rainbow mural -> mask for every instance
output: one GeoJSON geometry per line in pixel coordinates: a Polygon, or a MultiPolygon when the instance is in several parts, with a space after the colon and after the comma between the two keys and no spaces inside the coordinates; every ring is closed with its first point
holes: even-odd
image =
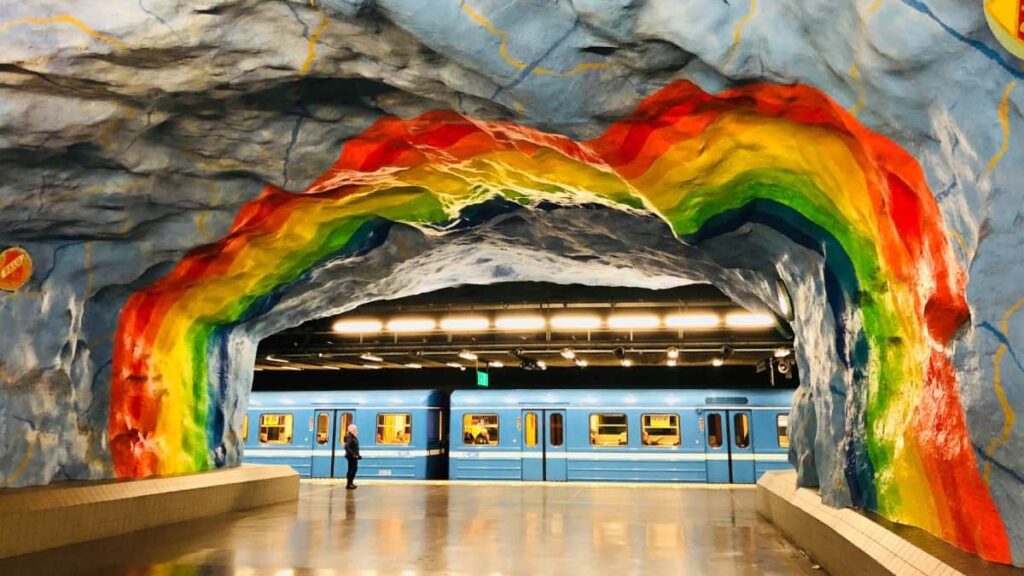
{"type": "Polygon", "coordinates": [[[216,455],[234,440],[215,408],[233,384],[213,359],[225,357],[230,328],[267,310],[279,293],[325,260],[371,248],[379,228],[393,221],[428,227],[453,221],[466,208],[499,197],[525,205],[542,200],[568,204],[594,203],[658,213],[682,241],[694,243],[752,221],[763,223],[824,255],[828,300],[838,328],[836,345],[864,402],[848,402],[845,473],[855,503],[901,523],[919,526],[992,561],[1011,561],[1006,529],[975,461],[949,350],[953,334],[968,316],[964,274],[952,256],[935,200],[918,163],[895,143],[866,129],[820,91],[806,86],[749,85],[711,96],[686,81],[667,86],[598,138],[581,143],[507,122],[485,122],[444,110],[409,119],[385,118],[345,145],[337,163],[301,195],[270,187],[242,209],[225,239],[189,253],[167,277],[132,295],[122,310],[116,337],[109,432],[117,476],[130,477],[203,471],[217,465],[216,455]]]}

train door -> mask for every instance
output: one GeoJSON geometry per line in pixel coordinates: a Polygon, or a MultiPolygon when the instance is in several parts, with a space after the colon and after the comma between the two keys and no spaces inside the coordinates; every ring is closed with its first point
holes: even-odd
{"type": "Polygon", "coordinates": [[[544,460],[546,480],[563,482],[567,480],[566,444],[565,439],[565,410],[546,410],[545,455],[544,460]]]}
{"type": "Polygon", "coordinates": [[[333,430],[334,410],[317,410],[314,414],[314,429],[312,450],[311,477],[318,478],[329,478],[333,476],[332,470],[335,446],[333,430]]]}
{"type": "Polygon", "coordinates": [[[731,483],[729,451],[730,443],[727,432],[728,422],[725,411],[707,411],[703,413],[705,436],[707,476],[707,483],[731,483]]]}
{"type": "Polygon", "coordinates": [[[336,410],[335,423],[336,421],[336,433],[333,434],[335,448],[334,449],[333,468],[332,477],[337,478],[345,478],[347,471],[347,464],[345,460],[344,438],[349,425],[354,424],[354,411],[347,409],[336,410]]]}
{"type": "Polygon", "coordinates": [[[730,461],[732,482],[750,484],[755,482],[754,452],[752,438],[751,414],[750,410],[729,410],[728,414],[730,421],[730,461]]]}
{"type": "Polygon", "coordinates": [[[523,432],[522,455],[522,479],[536,481],[566,481],[565,410],[550,410],[532,409],[522,411],[523,432]]]}
{"type": "Polygon", "coordinates": [[[544,445],[542,429],[543,425],[543,412],[539,410],[523,410],[522,417],[523,442],[522,447],[522,481],[544,481],[544,445]]]}

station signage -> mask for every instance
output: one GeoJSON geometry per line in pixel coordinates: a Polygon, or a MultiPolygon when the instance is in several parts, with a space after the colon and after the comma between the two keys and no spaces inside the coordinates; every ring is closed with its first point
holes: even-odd
{"type": "Polygon", "coordinates": [[[489,374],[483,371],[477,370],[476,373],[476,383],[477,387],[485,388],[489,388],[489,374]]]}
{"type": "Polygon", "coordinates": [[[30,256],[27,251],[19,247],[12,247],[0,252],[0,290],[13,291],[17,290],[26,284],[31,276],[32,270],[32,261],[30,256]]]}

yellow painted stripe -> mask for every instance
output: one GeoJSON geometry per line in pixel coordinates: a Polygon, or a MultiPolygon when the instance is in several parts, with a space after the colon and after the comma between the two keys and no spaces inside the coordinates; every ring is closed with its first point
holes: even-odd
{"type": "Polygon", "coordinates": [[[300,75],[306,75],[310,69],[314,61],[316,54],[316,48],[319,38],[328,25],[330,20],[326,14],[321,13],[321,19],[318,25],[311,34],[308,43],[308,49],[307,56],[300,69],[300,75]]]}
{"type": "Polygon", "coordinates": [[[20,25],[43,25],[66,24],[74,26],[89,36],[93,38],[122,50],[128,49],[128,46],[120,40],[112,36],[98,32],[75,17],[68,15],[59,15],[50,17],[30,17],[11,20],[0,24],[0,33],[12,27],[20,25]]]}
{"type": "MultiPolygon", "coordinates": [[[[1009,442],[1016,419],[1016,414],[1006,395],[1001,379],[1001,366],[1002,360],[1008,350],[1006,344],[1001,344],[997,350],[994,359],[994,367],[993,386],[1002,411],[1004,416],[1004,422],[1001,435],[986,446],[986,454],[991,458],[999,447],[1009,442]]],[[[1024,304],[1024,298],[1022,298],[1006,310],[1003,316],[1000,328],[1004,336],[1009,339],[1009,320],[1024,304]]],[[[991,462],[986,462],[984,469],[984,475],[986,483],[990,482],[991,462]]]]}
{"type": "Polygon", "coordinates": [[[13,485],[24,472],[33,456],[35,447],[38,437],[38,433],[36,433],[30,442],[23,458],[19,465],[12,474],[5,479],[4,483],[4,487],[13,485]]]}
{"type": "Polygon", "coordinates": [[[994,171],[1000,161],[1008,150],[1010,137],[1009,106],[1009,98],[1016,85],[1016,79],[1009,83],[1002,96],[999,107],[999,118],[1002,130],[1002,142],[999,149],[989,162],[986,174],[989,175],[994,171]]]}

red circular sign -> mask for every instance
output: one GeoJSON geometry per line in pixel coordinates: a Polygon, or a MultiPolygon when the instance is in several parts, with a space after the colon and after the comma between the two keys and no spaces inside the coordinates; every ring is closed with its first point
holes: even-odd
{"type": "Polygon", "coordinates": [[[32,271],[32,261],[30,256],[24,249],[15,247],[7,249],[0,253],[0,290],[14,291],[20,288],[27,282],[31,275],[32,271]]]}

